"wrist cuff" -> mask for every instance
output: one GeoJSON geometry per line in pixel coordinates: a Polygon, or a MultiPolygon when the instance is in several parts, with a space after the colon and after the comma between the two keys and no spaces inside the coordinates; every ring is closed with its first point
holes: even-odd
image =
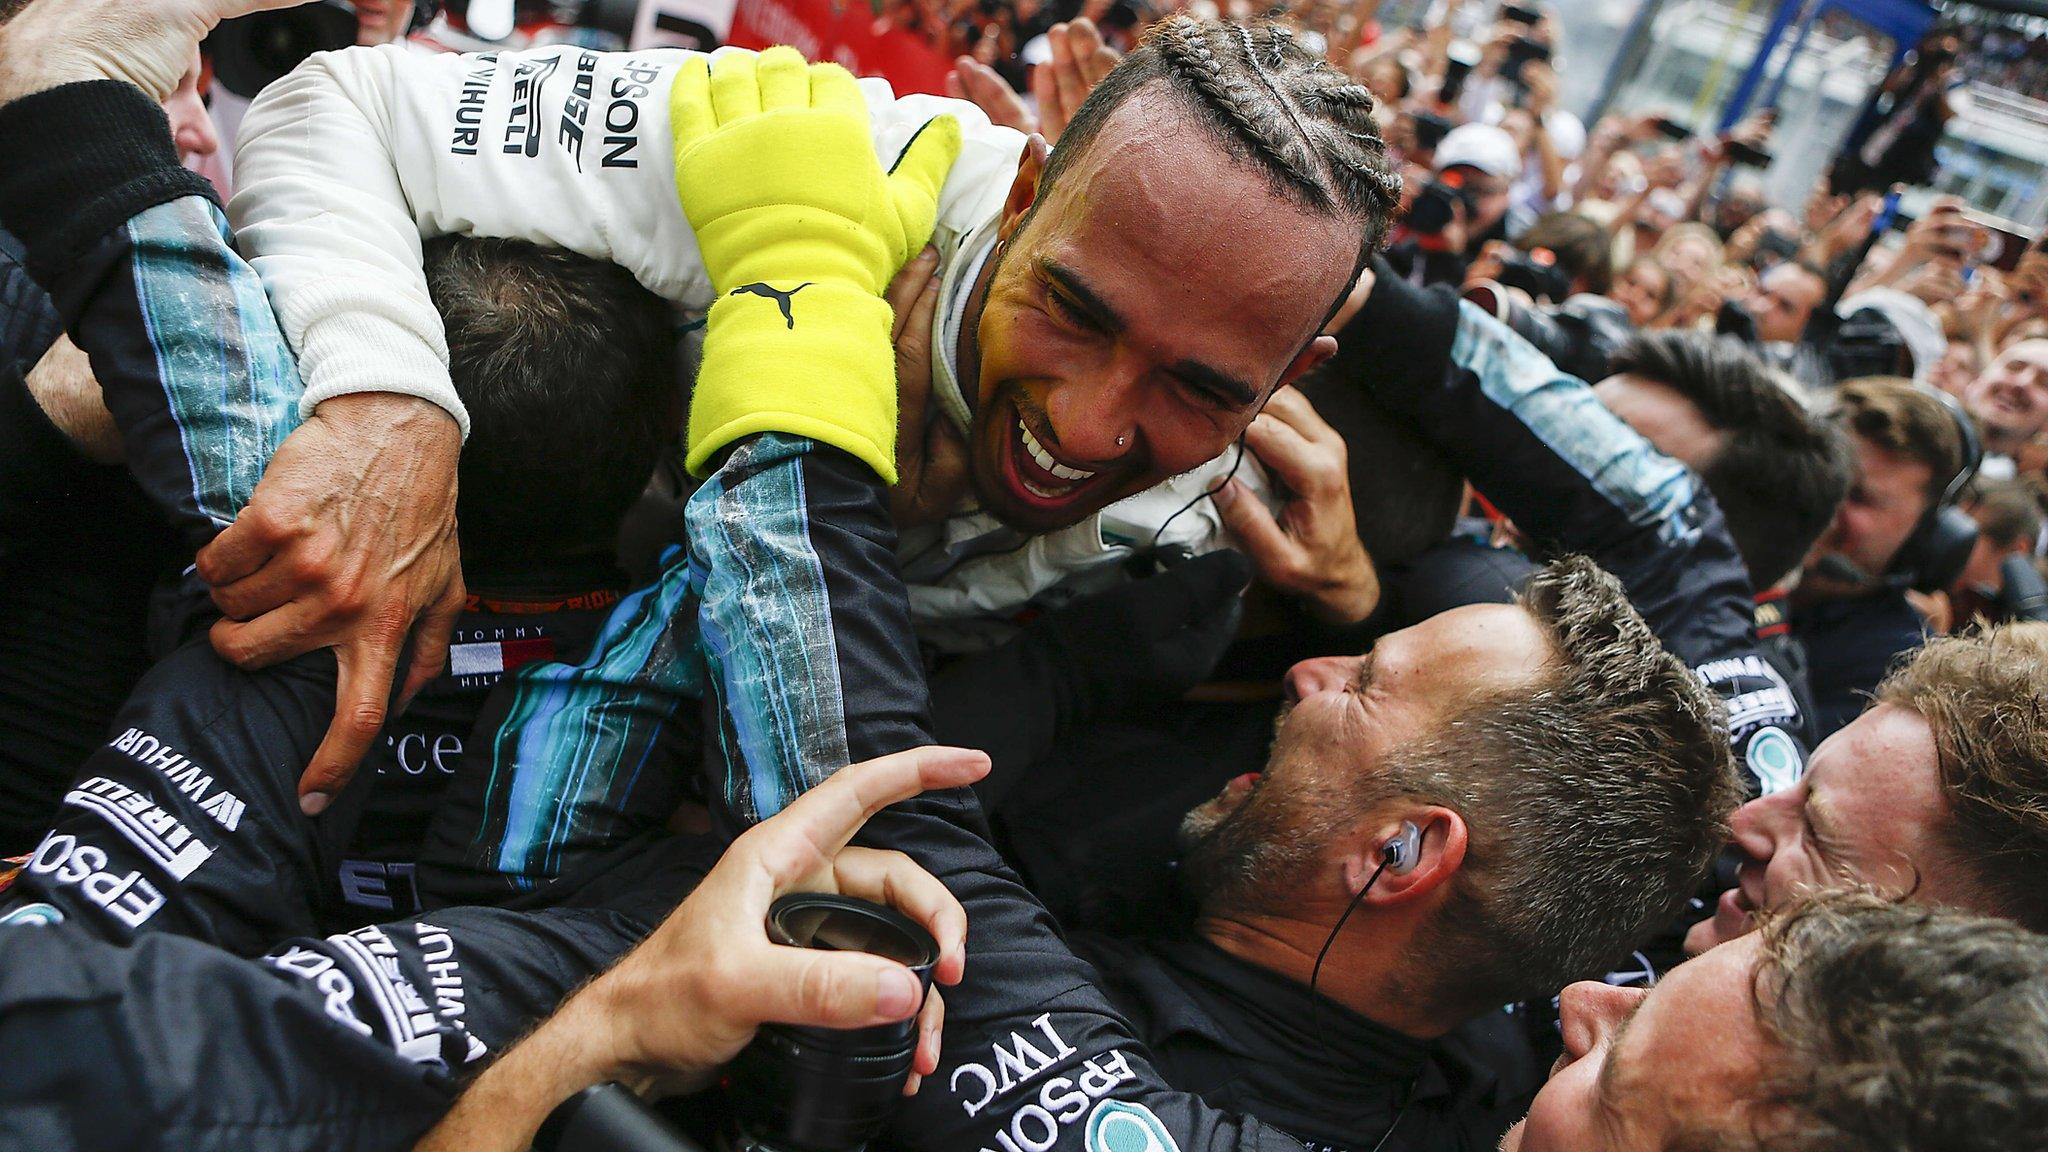
{"type": "Polygon", "coordinates": [[[715,455],[740,438],[765,432],[782,432],[830,444],[863,461],[889,485],[897,481],[895,453],[897,393],[891,340],[892,312],[886,301],[847,285],[816,282],[789,296],[745,294],[721,296],[708,313],[702,364],[693,390],[685,464],[693,475],[707,476],[715,455]]]}
{"type": "Polygon", "coordinates": [[[108,233],[144,210],[187,196],[202,196],[218,205],[212,185],[202,177],[180,166],[163,110],[138,89],[126,83],[104,80],[68,84],[40,91],[0,106],[0,179],[0,221],[25,244],[29,271],[45,283],[108,233]]]}

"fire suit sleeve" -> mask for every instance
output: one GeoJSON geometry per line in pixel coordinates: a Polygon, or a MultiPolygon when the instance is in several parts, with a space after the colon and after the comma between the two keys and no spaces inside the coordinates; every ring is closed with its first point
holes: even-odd
{"type": "MultiPolygon", "coordinates": [[[[711,788],[715,817],[729,830],[766,818],[841,764],[931,742],[926,687],[894,558],[894,536],[879,479],[851,456],[803,440],[770,434],[745,441],[692,501],[686,520],[693,557],[705,570],[701,625],[716,720],[711,788]]],[[[1164,1083],[1129,1024],[1100,990],[1094,970],[1069,949],[1051,918],[992,848],[980,805],[964,787],[899,804],[872,819],[855,842],[904,852],[947,884],[966,908],[969,926],[966,980],[946,991],[947,1019],[940,1070],[893,1120],[889,1142],[915,1152],[1022,1152],[1255,1148],[1299,1149],[1293,1140],[1252,1118],[1222,1112],[1164,1083]]]]}
{"type": "Polygon", "coordinates": [[[229,207],[239,242],[263,278],[308,381],[305,410],[332,396],[363,391],[401,392],[424,398],[448,410],[468,432],[467,417],[448,377],[444,328],[427,292],[421,239],[451,233],[522,239],[623,263],[651,290],[700,309],[709,301],[695,240],[677,202],[669,143],[668,89],[681,53],[600,53],[569,46],[478,55],[423,55],[395,45],[316,54],[256,98],[242,122],[236,157],[237,191],[229,207]]]}
{"type": "MultiPolygon", "coordinates": [[[[686,52],[600,52],[569,46],[469,55],[426,55],[391,45],[316,54],[256,98],[241,124],[236,157],[237,191],[228,208],[240,247],[263,278],[306,380],[305,410],[332,396],[361,391],[399,392],[422,397],[448,410],[468,432],[467,417],[449,379],[444,328],[426,290],[420,241],[449,233],[521,239],[619,263],[652,291],[697,314],[712,303],[710,282],[676,192],[669,89],[686,52]]],[[[895,98],[883,81],[862,81],[879,156],[894,159],[924,122],[942,113],[957,117],[967,138],[940,200],[940,225],[956,231],[996,214],[1023,140],[966,102],[927,97],[895,98]]]]}
{"type": "Polygon", "coordinates": [[[1586,553],[1623,581],[1633,603],[1662,641],[1727,702],[1736,754],[1766,793],[1790,785],[1805,769],[1797,698],[1758,646],[1749,576],[1718,507],[1702,481],[1607,410],[1587,383],[1564,373],[1510,329],[1445,290],[1416,290],[1379,264],[1377,285],[1366,305],[1339,336],[1338,373],[1369,383],[1380,403],[1412,424],[1544,550],[1586,553]]]}
{"type": "Polygon", "coordinates": [[[0,216],[27,247],[26,265],[49,292],[73,340],[87,353],[124,440],[127,462],[144,490],[195,550],[231,521],[248,500],[269,457],[296,424],[300,381],[257,278],[235,255],[206,181],[179,167],[161,110],[131,86],[105,81],[61,86],[0,107],[0,148],[22,159],[0,171],[0,216]],[[52,137],[77,141],[76,147],[50,147],[52,137]]]}
{"type": "Polygon", "coordinates": [[[8,1076],[0,1077],[0,1146],[58,1152],[74,1149],[257,1150],[409,1147],[445,1110],[454,1094],[443,1069],[409,1061],[374,1039],[338,1028],[329,1015],[330,991],[197,941],[162,934],[123,944],[108,943],[76,924],[36,922],[31,911],[0,922],[0,1050],[11,1054],[8,1076]]]}

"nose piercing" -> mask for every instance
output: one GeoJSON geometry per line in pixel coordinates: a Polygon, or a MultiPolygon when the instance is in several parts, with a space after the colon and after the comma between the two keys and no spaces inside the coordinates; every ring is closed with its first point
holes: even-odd
{"type": "Polygon", "coordinates": [[[1120,448],[1126,446],[1127,437],[1123,435],[1117,435],[1115,442],[1116,446],[1120,448]]]}

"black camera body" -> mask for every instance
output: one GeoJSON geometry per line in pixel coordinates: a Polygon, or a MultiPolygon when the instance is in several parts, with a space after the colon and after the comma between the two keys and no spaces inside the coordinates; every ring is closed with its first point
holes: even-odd
{"type": "Polygon", "coordinates": [[[1500,76],[1512,84],[1520,85],[1524,67],[1531,62],[1548,62],[1552,56],[1552,49],[1548,45],[1525,36],[1516,36],[1509,44],[1505,58],[1500,69],[1500,76]]]}
{"type": "Polygon", "coordinates": [[[1439,174],[1415,196],[1404,224],[1411,232],[1426,236],[1440,235],[1455,221],[1457,205],[1462,204],[1468,219],[1476,209],[1476,198],[1464,185],[1462,173],[1454,169],[1439,174]]]}
{"type": "Polygon", "coordinates": [[[236,95],[251,98],[316,52],[338,50],[356,44],[359,20],[354,5],[346,0],[320,0],[315,4],[255,13],[222,22],[208,37],[205,44],[218,83],[236,95]]]}
{"type": "Polygon", "coordinates": [[[1501,258],[1497,281],[1504,286],[1521,290],[1540,303],[1559,303],[1572,295],[1572,279],[1557,263],[1554,255],[1547,249],[1539,248],[1531,251],[1514,250],[1501,258]]]}

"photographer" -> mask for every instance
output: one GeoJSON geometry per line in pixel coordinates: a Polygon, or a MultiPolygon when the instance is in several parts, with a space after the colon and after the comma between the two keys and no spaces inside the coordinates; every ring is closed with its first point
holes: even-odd
{"type": "Polygon", "coordinates": [[[1583,215],[1563,211],[1544,216],[1510,244],[1490,242],[1468,269],[1463,296],[1526,338],[1568,374],[1588,381],[1606,377],[1608,359],[1635,327],[1627,308],[1605,295],[1613,285],[1607,230],[1583,215]]]}
{"type": "Polygon", "coordinates": [[[1418,285],[1463,283],[1469,261],[1486,241],[1503,237],[1511,189],[1524,170],[1519,148],[1510,134],[1495,126],[1467,123],[1452,129],[1433,150],[1434,178],[1417,193],[1407,213],[1393,231],[1384,258],[1400,277],[1418,285]]]}
{"type": "Polygon", "coordinates": [[[2048,590],[2034,556],[2043,525],[2043,512],[2034,487],[2018,480],[1979,480],[1959,506],[1976,522],[1980,532],[1962,573],[1947,591],[1956,625],[1966,625],[1977,618],[1992,622],[2048,619],[2048,590]]]}

